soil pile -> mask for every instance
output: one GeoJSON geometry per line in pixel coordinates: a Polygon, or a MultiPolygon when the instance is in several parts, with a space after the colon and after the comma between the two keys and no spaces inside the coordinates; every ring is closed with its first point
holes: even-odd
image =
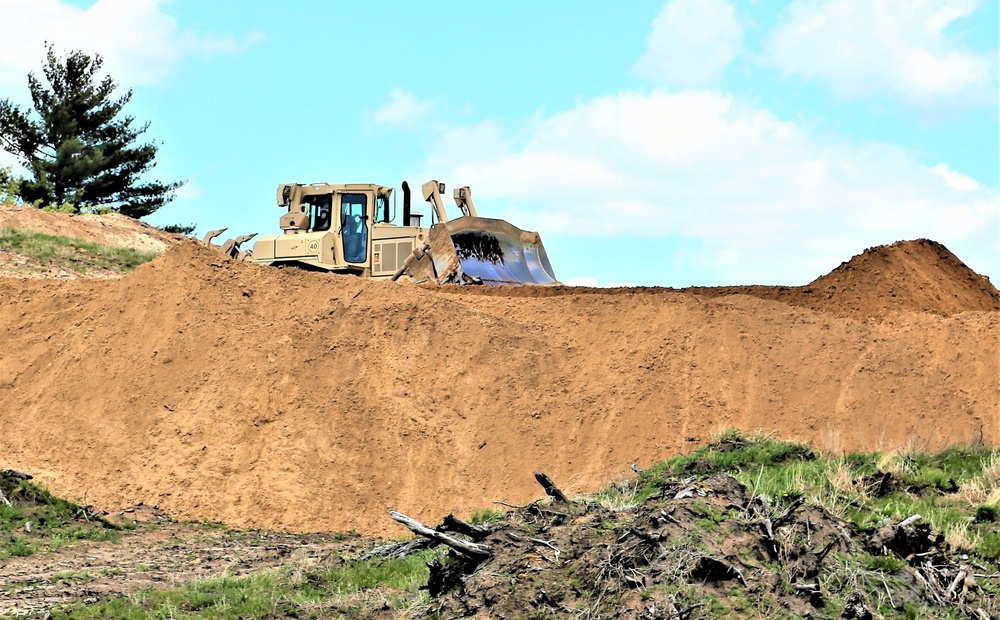
{"type": "Polygon", "coordinates": [[[812,304],[802,304],[815,309],[848,316],[869,316],[894,310],[929,312],[947,316],[971,310],[990,311],[1000,310],[1000,293],[987,277],[975,273],[942,244],[926,239],[920,239],[871,248],[803,288],[813,290],[820,298],[812,304]]]}
{"type": "Polygon", "coordinates": [[[81,238],[107,245],[161,253],[178,241],[181,237],[163,231],[137,220],[117,213],[68,215],[63,213],[49,212],[34,208],[8,204],[0,204],[0,227],[23,229],[54,235],[81,238]]]}
{"type": "MultiPolygon", "coordinates": [[[[734,295],[746,295],[840,316],[859,318],[879,317],[898,312],[925,312],[946,316],[969,311],[1000,311],[1000,293],[987,276],[974,272],[943,245],[926,238],[870,248],[805,286],[742,286],[690,287],[683,289],[651,288],[638,287],[629,290],[643,294],[690,293],[706,298],[716,298],[734,295]]],[[[487,296],[511,296],[536,298],[580,294],[607,294],[607,290],[558,287],[553,288],[485,289],[471,290],[467,288],[449,287],[450,292],[475,293],[487,296]]]]}
{"type": "MultiPolygon", "coordinates": [[[[959,441],[1000,441],[1000,314],[973,303],[958,313],[907,312],[910,303],[876,321],[739,292],[676,291],[653,289],[464,292],[444,295],[440,290],[232,262],[188,241],[122,279],[105,281],[0,280],[0,465],[31,472],[58,492],[110,510],[144,501],[180,518],[221,520],[237,526],[386,533],[390,507],[426,520],[447,512],[464,515],[497,499],[523,503],[539,495],[529,473],[545,470],[569,493],[593,490],[637,464],[656,462],[726,427],[773,430],[783,437],[811,439],[822,449],[889,448],[915,442],[930,449],[959,441]]],[[[838,275],[838,290],[863,290],[849,286],[854,268],[838,275]]],[[[898,298],[912,289],[893,283],[898,298]]],[[[966,298],[947,298],[957,309],[966,298]]]]}
{"type": "Polygon", "coordinates": [[[870,248],[805,286],[749,286],[693,287],[683,290],[709,297],[732,295],[748,295],[841,316],[860,318],[878,317],[897,312],[925,312],[948,316],[963,312],[1000,310],[1000,293],[987,276],[974,272],[943,245],[926,238],[870,248]]]}

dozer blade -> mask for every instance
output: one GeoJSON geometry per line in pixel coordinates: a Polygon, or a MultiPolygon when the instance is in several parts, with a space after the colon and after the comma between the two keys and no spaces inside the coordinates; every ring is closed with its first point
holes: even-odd
{"type": "Polygon", "coordinates": [[[535,232],[524,231],[503,220],[474,217],[461,217],[432,227],[426,249],[427,255],[407,270],[414,278],[428,274],[427,260],[432,261],[434,274],[438,283],[480,282],[487,285],[558,285],[539,235],[535,232]]]}

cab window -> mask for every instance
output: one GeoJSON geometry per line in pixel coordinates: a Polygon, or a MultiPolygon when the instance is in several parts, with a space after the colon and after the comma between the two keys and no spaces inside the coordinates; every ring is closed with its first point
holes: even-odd
{"type": "Polygon", "coordinates": [[[309,217],[309,229],[313,231],[326,231],[330,229],[332,220],[332,195],[316,195],[314,196],[308,196],[303,199],[303,203],[307,208],[306,210],[309,217]]]}
{"type": "Polygon", "coordinates": [[[346,262],[357,263],[362,263],[366,261],[367,257],[368,229],[367,220],[367,196],[363,194],[342,194],[341,199],[341,227],[345,258],[346,262]]]}

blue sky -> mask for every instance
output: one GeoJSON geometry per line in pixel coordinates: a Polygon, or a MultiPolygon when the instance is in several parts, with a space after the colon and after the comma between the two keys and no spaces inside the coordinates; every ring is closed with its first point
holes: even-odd
{"type": "Polygon", "coordinates": [[[199,232],[229,225],[231,233],[278,233],[274,189],[282,182],[374,182],[397,187],[403,179],[415,186],[430,178],[473,187],[479,212],[541,233],[559,279],[572,283],[682,286],[748,283],[804,284],[869,246],[924,236],[941,241],[978,272],[1000,278],[1000,149],[998,145],[997,54],[1000,23],[997,0],[872,0],[551,2],[272,2],[117,0],[0,0],[0,97],[27,100],[26,72],[40,69],[46,39],[60,48],[102,53],[111,76],[135,93],[127,112],[151,124],[149,135],[162,143],[155,176],[163,180],[188,179],[177,200],[147,219],[154,224],[197,223],[199,232]]]}

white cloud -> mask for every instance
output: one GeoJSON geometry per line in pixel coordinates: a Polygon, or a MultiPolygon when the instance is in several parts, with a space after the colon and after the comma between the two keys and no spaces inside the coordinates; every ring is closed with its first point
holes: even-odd
{"type": "Polygon", "coordinates": [[[529,136],[517,143],[492,123],[454,129],[443,136],[427,160],[427,169],[456,183],[473,185],[481,204],[507,205],[501,217],[529,230],[582,236],[668,236],[696,241],[685,260],[705,265],[727,282],[807,282],[866,247],[925,236],[941,241],[973,267],[999,276],[1000,196],[947,167],[926,168],[905,151],[889,145],[836,143],[816,139],[801,127],[765,111],[737,104],[732,98],[711,92],[623,93],[580,103],[572,110],[535,120],[513,132],[529,136]]]}
{"type": "Polygon", "coordinates": [[[202,198],[204,193],[201,184],[193,180],[187,180],[181,187],[177,189],[175,193],[177,198],[181,200],[198,200],[202,198]]]}
{"type": "Polygon", "coordinates": [[[734,6],[726,0],[670,0],[654,20],[652,30],[647,40],[647,49],[636,65],[635,70],[641,75],[659,83],[681,86],[700,86],[710,84],[718,80],[726,67],[741,50],[743,29],[736,18],[734,6]]]}
{"type": "Polygon", "coordinates": [[[766,57],[788,75],[794,74],[826,81],[836,94],[849,98],[886,94],[900,97],[910,103],[925,107],[977,104],[996,101],[997,51],[976,52],[963,48],[957,39],[946,30],[949,25],[973,14],[980,3],[975,0],[797,0],[786,9],[767,46],[766,57]]]}
{"type": "Polygon", "coordinates": [[[432,102],[420,101],[410,92],[398,89],[394,89],[391,93],[389,102],[378,109],[373,113],[372,118],[377,123],[391,126],[406,127],[417,127],[426,118],[434,106],[432,102]]]}
{"type": "Polygon", "coordinates": [[[26,75],[30,70],[39,73],[44,60],[46,41],[54,44],[58,53],[62,54],[71,49],[79,49],[87,53],[98,53],[105,57],[105,70],[118,82],[127,86],[158,83],[172,71],[181,58],[195,54],[237,53],[260,39],[259,33],[251,35],[242,41],[229,36],[205,35],[180,28],[176,20],[163,10],[163,0],[98,0],[88,8],[79,8],[60,0],[3,0],[0,4],[0,22],[3,26],[3,35],[0,39],[0,88],[26,90],[26,75]]]}
{"type": "Polygon", "coordinates": [[[568,286],[572,286],[594,288],[622,288],[635,287],[635,283],[627,282],[608,281],[601,284],[598,279],[591,276],[581,276],[583,277],[572,278],[562,283],[568,286]]]}
{"type": "Polygon", "coordinates": [[[948,186],[953,189],[962,192],[971,192],[980,189],[980,184],[972,178],[952,170],[948,165],[942,163],[933,167],[934,172],[940,175],[948,186]]]}

